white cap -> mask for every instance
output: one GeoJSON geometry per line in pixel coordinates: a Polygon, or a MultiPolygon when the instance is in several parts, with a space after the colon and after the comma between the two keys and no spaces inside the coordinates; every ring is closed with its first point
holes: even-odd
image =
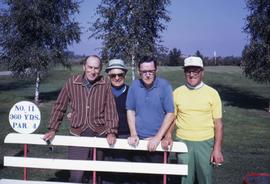
{"type": "Polygon", "coordinates": [[[203,62],[201,58],[199,57],[192,56],[187,58],[184,60],[184,69],[185,67],[194,66],[203,68],[203,62]]]}

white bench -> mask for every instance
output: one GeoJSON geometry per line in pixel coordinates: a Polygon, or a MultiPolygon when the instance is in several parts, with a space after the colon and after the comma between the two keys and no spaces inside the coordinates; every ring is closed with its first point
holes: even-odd
{"type": "MultiPolygon", "coordinates": [[[[128,162],[105,161],[89,160],[76,160],[49,158],[17,157],[19,156],[4,156],[4,166],[8,167],[37,168],[50,169],[94,171],[93,178],[96,171],[108,172],[131,173],[158,174],[162,174],[166,177],[165,175],[187,175],[188,169],[187,165],[180,164],[162,163],[150,163],[128,162]]],[[[50,145],[57,146],[69,146],[92,147],[94,150],[94,154],[96,148],[118,149],[131,150],[147,150],[147,141],[141,139],[137,147],[133,147],[127,144],[127,139],[117,139],[116,144],[112,147],[108,145],[106,138],[90,137],[86,137],[66,136],[56,135],[50,145]]],[[[26,134],[10,133],[5,137],[4,143],[22,144],[26,145],[30,144],[37,145],[48,145],[42,138],[44,134],[26,134]]],[[[0,184],[11,184],[16,183],[21,184],[28,183],[33,184],[38,183],[42,184],[49,183],[65,183],[63,182],[42,182],[40,181],[1,179],[0,184]]],[[[173,146],[170,152],[184,153],[188,151],[186,145],[181,142],[174,142],[173,146]]],[[[165,153],[159,144],[156,151],[161,151],[165,153]]],[[[92,181],[95,183],[95,180],[92,181]]]]}

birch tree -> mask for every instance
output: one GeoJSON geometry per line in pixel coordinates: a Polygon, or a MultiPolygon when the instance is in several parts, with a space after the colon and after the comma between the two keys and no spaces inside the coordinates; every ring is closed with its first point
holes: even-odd
{"type": "Polygon", "coordinates": [[[102,0],[98,6],[96,12],[97,18],[90,28],[92,33],[90,37],[102,40],[102,55],[104,59],[117,58],[123,58],[128,64],[132,66],[132,78],[135,79],[135,66],[138,60],[144,55],[149,55],[156,56],[158,52],[162,52],[165,48],[161,44],[162,40],[160,34],[162,32],[166,29],[165,23],[171,20],[165,7],[170,4],[170,0],[128,0],[125,1],[121,0],[102,0]]]}
{"type": "Polygon", "coordinates": [[[39,98],[39,89],[40,77],[53,66],[58,63],[65,65],[68,65],[67,58],[65,54],[67,50],[67,46],[73,42],[78,42],[80,38],[80,31],[79,24],[71,18],[74,14],[79,12],[79,2],[72,0],[59,0],[55,1],[47,0],[6,0],[2,2],[3,6],[0,15],[0,53],[1,61],[12,71],[14,76],[17,77],[31,79],[35,78],[36,80],[35,100],[38,104],[39,98]]]}

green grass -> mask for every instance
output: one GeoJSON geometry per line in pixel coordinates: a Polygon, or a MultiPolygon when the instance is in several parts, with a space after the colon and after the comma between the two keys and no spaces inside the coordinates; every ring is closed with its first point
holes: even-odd
{"type": "MultiPolygon", "coordinates": [[[[268,108],[268,103],[270,99],[270,84],[258,84],[246,78],[239,67],[227,66],[218,66],[216,67],[206,67],[205,71],[205,82],[218,90],[221,96],[223,105],[224,139],[223,150],[225,161],[222,167],[214,168],[214,180],[216,184],[241,183],[244,176],[250,172],[270,172],[270,159],[269,155],[270,151],[270,114],[264,109],[268,108]]],[[[13,132],[8,123],[8,114],[11,107],[17,102],[21,100],[33,100],[34,88],[34,83],[30,81],[24,81],[5,77],[0,79],[0,116],[1,128],[0,137],[1,141],[0,158],[0,164],[2,165],[4,155],[10,155],[19,154],[23,146],[3,144],[3,139],[9,132],[13,132]]],[[[81,71],[81,66],[76,65],[70,70],[61,67],[57,67],[50,73],[49,77],[41,81],[41,102],[40,107],[42,118],[40,127],[36,133],[45,133],[52,105],[56,99],[60,89],[68,77],[81,71]]],[[[157,75],[162,76],[170,81],[174,89],[185,82],[182,67],[160,67],[157,75]]],[[[66,172],[50,170],[31,169],[29,178],[43,180],[65,179],[66,172]]],[[[30,146],[30,155],[42,155],[45,157],[66,157],[66,150],[61,147],[56,147],[52,153],[47,147],[42,147],[30,146]]],[[[4,168],[0,167],[0,178],[22,178],[22,169],[14,168],[4,168]]],[[[59,134],[67,134],[68,124],[66,120],[64,120],[59,134]]],[[[131,82],[130,70],[127,77],[128,84],[131,82]]]]}

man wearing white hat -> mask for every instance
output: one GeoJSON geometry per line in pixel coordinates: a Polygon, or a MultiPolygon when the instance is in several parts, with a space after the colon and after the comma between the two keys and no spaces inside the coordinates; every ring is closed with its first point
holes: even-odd
{"type": "MultiPolygon", "coordinates": [[[[112,93],[113,93],[116,105],[116,107],[119,119],[118,125],[118,131],[117,138],[128,138],[129,134],[129,129],[127,120],[126,103],[127,96],[129,87],[125,82],[126,74],[128,70],[123,60],[121,59],[111,59],[108,64],[107,68],[105,70],[109,77],[111,82],[112,93]]],[[[127,184],[132,182],[131,174],[125,173],[115,173],[113,178],[111,173],[103,173],[102,180],[102,184],[119,183],[123,183],[127,184]]],[[[131,152],[127,150],[113,150],[107,149],[103,151],[105,155],[105,160],[120,161],[127,161],[131,160],[131,152]]]]}
{"type": "Polygon", "coordinates": [[[180,141],[185,142],[188,148],[188,154],[178,154],[178,162],[188,164],[188,175],[183,177],[182,178],[182,184],[193,184],[196,179],[200,183],[212,184],[212,169],[213,165],[219,166],[223,163],[224,159],[221,151],[223,135],[222,108],[220,97],[217,91],[211,87],[205,84],[202,80],[204,75],[203,62],[201,58],[192,56],[185,59],[183,68],[185,74],[186,84],[174,90],[174,96],[175,114],[176,118],[174,123],[168,131],[162,144],[166,148],[172,144],[172,132],[175,132],[175,141],[180,141]]]}
{"type": "Polygon", "coordinates": [[[126,100],[128,91],[128,87],[129,88],[127,84],[125,84],[125,77],[128,70],[124,63],[124,61],[120,59],[112,59],[111,61],[110,59],[108,66],[105,70],[109,77],[111,82],[112,92],[114,96],[119,119],[118,136],[118,137],[123,138],[128,138],[129,134],[129,129],[127,120],[126,107],[126,100]]]}

